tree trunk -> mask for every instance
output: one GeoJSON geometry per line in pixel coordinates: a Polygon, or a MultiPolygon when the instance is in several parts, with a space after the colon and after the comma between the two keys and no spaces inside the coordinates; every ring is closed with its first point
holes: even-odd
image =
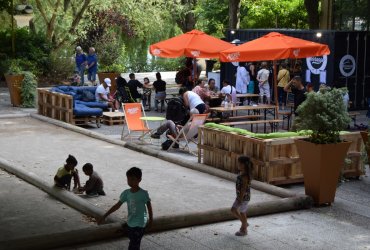
{"type": "Polygon", "coordinates": [[[304,4],[308,14],[308,20],[309,28],[312,29],[318,29],[319,27],[319,13],[318,9],[319,5],[319,0],[304,0],[304,4]]]}
{"type": "Polygon", "coordinates": [[[240,13],[241,1],[239,0],[229,0],[229,28],[232,29],[239,29],[240,25],[240,13]]]}
{"type": "Polygon", "coordinates": [[[185,33],[194,29],[197,20],[195,15],[193,11],[197,3],[197,0],[181,0],[181,4],[184,6],[185,6],[186,11],[185,9],[184,13],[180,14],[176,21],[176,22],[182,31],[185,33]]]}

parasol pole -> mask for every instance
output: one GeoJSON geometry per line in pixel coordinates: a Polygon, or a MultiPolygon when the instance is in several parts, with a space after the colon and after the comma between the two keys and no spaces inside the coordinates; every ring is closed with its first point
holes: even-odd
{"type": "MultiPolygon", "coordinates": [[[[277,69],[276,60],[273,60],[273,70],[274,74],[273,72],[274,89],[274,100],[276,108],[276,112],[277,110],[278,112],[278,100],[277,83],[277,69]]],[[[277,111],[276,113],[275,111],[275,119],[279,118],[278,117],[277,111]]]]}
{"type": "Polygon", "coordinates": [[[192,86],[195,86],[196,85],[197,75],[196,59],[194,56],[193,61],[193,68],[194,78],[193,76],[194,85],[192,86]]]}

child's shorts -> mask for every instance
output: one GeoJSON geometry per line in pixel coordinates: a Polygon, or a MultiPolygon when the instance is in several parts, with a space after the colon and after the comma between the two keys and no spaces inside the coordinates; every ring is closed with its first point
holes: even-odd
{"type": "Polygon", "coordinates": [[[232,206],[232,208],[235,208],[239,210],[239,212],[244,213],[248,212],[247,211],[249,201],[244,201],[240,203],[236,198],[232,206]]]}

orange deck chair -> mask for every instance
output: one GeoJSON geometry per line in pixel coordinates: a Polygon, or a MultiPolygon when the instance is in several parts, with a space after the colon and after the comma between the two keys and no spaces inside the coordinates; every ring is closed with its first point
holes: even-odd
{"type": "Polygon", "coordinates": [[[141,103],[123,103],[122,106],[124,114],[126,124],[128,132],[124,135],[124,130],[125,126],[123,126],[121,137],[121,140],[123,140],[127,137],[130,137],[130,140],[132,140],[132,133],[135,132],[142,132],[142,135],[137,139],[142,140],[146,134],[151,131],[150,130],[147,121],[139,119],[142,117],[146,117],[145,112],[141,103]]]}
{"type": "Polygon", "coordinates": [[[176,138],[175,138],[171,136],[167,136],[173,141],[172,143],[168,150],[168,151],[174,148],[175,143],[179,143],[179,148],[185,150],[191,154],[197,154],[195,150],[195,152],[190,149],[189,145],[190,141],[197,145],[197,142],[194,137],[198,134],[198,127],[204,125],[204,124],[209,114],[193,114],[186,124],[182,128],[179,132],[176,138]],[[182,140],[183,141],[185,145],[181,145],[182,140]]]}

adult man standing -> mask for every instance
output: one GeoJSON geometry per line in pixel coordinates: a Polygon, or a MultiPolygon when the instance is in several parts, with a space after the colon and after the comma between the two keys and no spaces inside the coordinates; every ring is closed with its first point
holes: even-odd
{"type": "Polygon", "coordinates": [[[97,65],[98,62],[96,52],[95,54],[95,49],[92,47],[89,48],[89,53],[87,57],[87,62],[88,76],[88,80],[91,81],[94,86],[96,86],[96,76],[98,68],[97,65]]]}
{"type": "Polygon", "coordinates": [[[257,79],[259,83],[260,99],[260,103],[263,103],[263,96],[265,95],[267,99],[267,104],[270,104],[270,98],[271,100],[270,93],[270,86],[268,81],[270,72],[269,71],[267,68],[267,62],[262,62],[261,64],[261,68],[258,72],[257,75],[257,79]]]}
{"type": "MultiPolygon", "coordinates": [[[[246,63],[244,62],[239,62],[239,66],[237,67],[236,82],[236,86],[235,86],[237,94],[246,94],[247,92],[247,88],[250,81],[250,77],[249,72],[245,69],[246,63]]],[[[241,103],[243,103],[244,99],[245,98],[240,98],[241,103]]]]}
{"type": "Polygon", "coordinates": [[[102,84],[100,84],[97,88],[95,92],[95,97],[97,102],[100,102],[107,103],[110,108],[115,109],[114,104],[114,99],[111,99],[109,95],[110,91],[109,87],[111,86],[111,81],[109,78],[105,78],[102,84]]]}
{"type": "Polygon", "coordinates": [[[297,109],[300,104],[305,101],[306,97],[305,92],[306,94],[306,90],[302,82],[302,80],[300,76],[296,76],[284,87],[284,91],[288,92],[290,89],[294,96],[294,112],[296,116],[298,115],[296,112],[297,109]]]}
{"type": "Polygon", "coordinates": [[[139,81],[135,79],[135,75],[134,73],[130,73],[129,76],[130,79],[127,84],[131,93],[132,97],[137,101],[136,99],[141,98],[142,98],[142,95],[138,92],[138,88],[143,88],[143,84],[139,82],[139,81]]]}
{"type": "Polygon", "coordinates": [[[87,59],[85,54],[80,46],[77,46],[76,49],[75,59],[76,67],[75,71],[78,72],[79,75],[81,79],[81,85],[84,85],[84,74],[87,63],[87,59]]]}

